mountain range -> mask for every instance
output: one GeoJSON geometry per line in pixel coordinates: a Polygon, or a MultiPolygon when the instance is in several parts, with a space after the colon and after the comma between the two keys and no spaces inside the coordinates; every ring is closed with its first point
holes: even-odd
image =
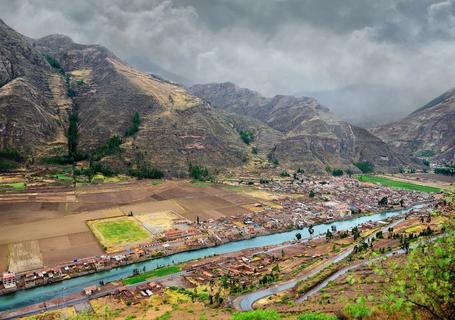
{"type": "Polygon", "coordinates": [[[102,46],[77,44],[64,35],[52,35],[39,39],[31,39],[16,32],[0,20],[0,150],[15,148],[29,164],[46,158],[66,155],[74,151],[69,146],[71,126],[75,126],[77,133],[72,142],[79,155],[98,153],[118,137],[120,152],[101,154],[100,161],[123,171],[145,162],[164,171],[169,176],[185,176],[189,162],[200,164],[214,170],[243,166],[251,158],[253,145],[260,157],[288,168],[302,168],[314,172],[322,172],[326,166],[355,169],[355,162],[372,162],[378,170],[398,170],[399,166],[412,165],[418,151],[431,150],[439,160],[454,159],[453,120],[453,90],[399,122],[374,128],[371,132],[341,120],[314,98],[278,95],[270,99],[250,90],[238,87],[231,83],[221,83],[197,85],[187,88],[135,69],[102,46]],[[133,134],[126,134],[137,116],[141,121],[133,134]],[[240,136],[247,131],[253,140],[249,146],[240,136]],[[406,135],[400,136],[400,130],[405,130],[406,135]]]}

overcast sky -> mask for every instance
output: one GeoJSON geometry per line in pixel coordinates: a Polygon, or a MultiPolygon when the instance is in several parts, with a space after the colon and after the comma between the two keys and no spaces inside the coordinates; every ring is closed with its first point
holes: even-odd
{"type": "Polygon", "coordinates": [[[438,1],[420,0],[307,0],[136,0],[0,0],[0,18],[21,33],[35,38],[54,33],[66,34],[78,42],[103,44],[129,63],[146,71],[156,70],[157,66],[189,79],[195,83],[230,81],[262,92],[267,95],[334,90],[353,85],[389,86],[403,90],[411,104],[423,102],[455,86],[455,0],[438,1]]]}

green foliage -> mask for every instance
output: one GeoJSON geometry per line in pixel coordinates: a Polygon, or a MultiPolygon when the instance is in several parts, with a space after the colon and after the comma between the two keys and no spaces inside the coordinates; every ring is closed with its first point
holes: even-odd
{"type": "Polygon", "coordinates": [[[70,157],[74,157],[77,152],[78,138],[78,129],[77,127],[78,117],[76,112],[73,112],[70,116],[69,121],[69,125],[67,134],[68,144],[68,154],[70,157]]]}
{"type": "Polygon", "coordinates": [[[163,172],[157,168],[154,167],[144,163],[139,168],[135,170],[131,169],[129,172],[129,175],[133,176],[140,179],[160,179],[164,177],[164,172],[163,172]]]}
{"type": "Polygon", "coordinates": [[[114,135],[106,141],[107,142],[96,150],[92,157],[93,160],[97,161],[101,160],[104,156],[118,154],[122,151],[121,150],[120,146],[123,142],[122,139],[118,135],[114,135]]]}
{"type": "Polygon", "coordinates": [[[15,162],[7,159],[4,159],[0,158],[0,172],[6,171],[9,170],[15,169],[18,167],[18,163],[15,162]]]}
{"type": "Polygon", "coordinates": [[[420,152],[416,155],[420,157],[425,157],[430,158],[434,156],[435,154],[436,153],[432,150],[424,150],[420,152]]]}
{"type": "Polygon", "coordinates": [[[46,59],[50,66],[57,70],[61,72],[63,72],[63,69],[60,64],[56,59],[49,55],[46,55],[46,59]]]}
{"type": "Polygon", "coordinates": [[[73,157],[67,156],[69,155],[65,155],[61,156],[57,155],[55,156],[44,157],[40,160],[45,164],[57,164],[61,165],[72,164],[74,161],[73,157]]]}
{"type": "Polygon", "coordinates": [[[304,174],[304,169],[302,168],[298,168],[296,172],[300,174],[304,174]]]}
{"type": "Polygon", "coordinates": [[[116,175],[118,172],[111,167],[107,164],[98,162],[99,161],[91,161],[90,165],[91,171],[92,169],[94,173],[100,173],[107,177],[110,177],[116,175]]]}
{"type": "Polygon", "coordinates": [[[122,281],[124,285],[129,285],[145,281],[146,280],[152,278],[161,277],[172,274],[177,273],[181,271],[181,268],[178,266],[168,266],[170,267],[166,267],[157,269],[137,275],[134,276],[123,280],[122,281]]]}
{"type": "Polygon", "coordinates": [[[254,136],[252,131],[246,130],[241,130],[240,132],[239,130],[240,137],[243,141],[245,143],[249,145],[254,139],[254,136]]]}
{"type": "Polygon", "coordinates": [[[189,175],[193,180],[202,181],[208,181],[212,179],[207,168],[196,164],[196,165],[191,162],[189,162],[189,175]]]}
{"type": "Polygon", "coordinates": [[[132,120],[132,124],[125,132],[125,137],[132,136],[136,134],[139,130],[139,129],[141,122],[140,116],[138,112],[135,112],[135,113],[132,120]]]}
{"type": "Polygon", "coordinates": [[[350,177],[351,177],[353,173],[352,169],[348,168],[347,170],[346,168],[346,174],[350,177]]]}
{"type": "Polygon", "coordinates": [[[366,299],[363,297],[359,297],[356,302],[357,303],[349,303],[345,306],[344,311],[351,319],[362,319],[371,315],[372,313],[371,309],[366,305],[366,299]]]}
{"type": "Polygon", "coordinates": [[[232,320],[280,320],[281,318],[279,314],[274,310],[254,310],[252,311],[242,312],[236,313],[233,315],[232,320]]]}
{"type": "Polygon", "coordinates": [[[310,198],[314,198],[315,196],[315,192],[312,190],[310,190],[309,195],[310,198]]]}
{"type": "Polygon", "coordinates": [[[453,176],[455,175],[455,166],[448,166],[444,167],[439,167],[434,169],[434,173],[436,174],[440,174],[444,175],[453,176]]]}
{"type": "Polygon", "coordinates": [[[410,252],[407,259],[407,263],[400,269],[393,270],[387,273],[390,277],[390,284],[386,299],[388,304],[392,302],[400,305],[402,311],[407,309],[426,314],[429,318],[442,319],[452,319],[455,314],[455,292],[453,288],[455,281],[455,233],[451,232],[444,237],[437,240],[435,242],[420,246],[410,252]]]}
{"type": "Polygon", "coordinates": [[[77,85],[80,86],[84,85],[85,84],[84,80],[77,80],[77,85]]]}
{"type": "Polygon", "coordinates": [[[333,176],[343,176],[344,172],[342,169],[336,168],[334,170],[333,168],[332,175],[333,176]]]}
{"type": "Polygon", "coordinates": [[[2,158],[18,162],[24,161],[22,157],[16,149],[12,148],[6,148],[4,149],[0,149],[0,158],[2,158]]]}
{"type": "Polygon", "coordinates": [[[363,162],[358,162],[354,164],[362,173],[370,173],[374,172],[374,166],[371,162],[365,161],[363,162]]]}
{"type": "Polygon", "coordinates": [[[283,170],[280,174],[281,177],[289,177],[290,176],[288,172],[285,170],[283,170]]]}
{"type": "Polygon", "coordinates": [[[256,147],[252,147],[252,154],[257,155],[258,153],[258,151],[256,147]]]}
{"type": "Polygon", "coordinates": [[[9,170],[14,169],[18,167],[18,162],[24,161],[23,160],[23,158],[22,158],[17,150],[13,148],[6,148],[4,149],[0,149],[0,172],[9,170]]]}
{"type": "Polygon", "coordinates": [[[273,159],[273,161],[272,162],[275,167],[279,165],[280,163],[278,159],[273,159]]]}
{"type": "Polygon", "coordinates": [[[337,320],[337,317],[329,314],[318,312],[306,312],[298,317],[297,320],[337,320]]]}

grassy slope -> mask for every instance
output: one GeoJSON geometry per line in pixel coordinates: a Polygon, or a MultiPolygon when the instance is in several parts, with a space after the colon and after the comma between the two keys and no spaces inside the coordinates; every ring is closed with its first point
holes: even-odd
{"type": "Polygon", "coordinates": [[[383,177],[374,176],[370,175],[360,175],[355,178],[363,182],[378,183],[390,187],[395,188],[413,190],[425,192],[432,192],[436,193],[442,190],[439,188],[427,186],[406,182],[399,181],[383,177]]]}

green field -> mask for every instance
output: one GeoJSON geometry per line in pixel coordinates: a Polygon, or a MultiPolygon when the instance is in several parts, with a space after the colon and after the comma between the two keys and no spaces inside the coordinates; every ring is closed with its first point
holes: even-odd
{"type": "Polygon", "coordinates": [[[150,234],[133,218],[127,217],[119,218],[110,219],[107,221],[92,221],[88,224],[102,245],[108,248],[115,245],[137,242],[146,240],[150,238],[150,234]]]}
{"type": "Polygon", "coordinates": [[[137,283],[142,282],[150,278],[162,277],[168,275],[176,273],[181,271],[181,268],[178,266],[168,266],[170,267],[166,267],[158,269],[157,269],[147,272],[125,279],[122,281],[124,285],[129,285],[137,283]]]}
{"type": "Polygon", "coordinates": [[[25,183],[23,182],[17,182],[13,183],[4,183],[0,184],[0,189],[4,190],[5,191],[20,191],[25,190],[25,183]]]}
{"type": "Polygon", "coordinates": [[[439,188],[428,186],[420,185],[412,183],[399,181],[383,177],[368,175],[360,175],[356,177],[359,181],[373,183],[378,183],[382,185],[394,188],[405,189],[425,192],[436,193],[440,192],[442,190],[439,188]]]}

